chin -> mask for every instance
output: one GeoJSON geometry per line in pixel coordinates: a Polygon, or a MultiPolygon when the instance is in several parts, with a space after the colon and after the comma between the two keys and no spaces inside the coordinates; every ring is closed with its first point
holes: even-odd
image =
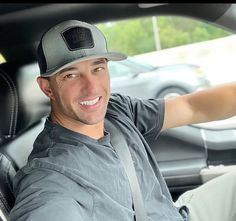
{"type": "Polygon", "coordinates": [[[95,125],[103,122],[104,118],[103,116],[99,118],[98,117],[94,118],[89,118],[91,119],[87,118],[84,120],[83,121],[85,124],[90,125],[95,125]]]}

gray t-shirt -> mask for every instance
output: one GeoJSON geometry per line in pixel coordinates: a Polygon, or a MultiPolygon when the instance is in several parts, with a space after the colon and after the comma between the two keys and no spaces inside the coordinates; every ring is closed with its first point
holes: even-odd
{"type": "MultiPolygon", "coordinates": [[[[104,137],[98,140],[93,139],[85,135],[74,132],[59,125],[52,123],[48,118],[45,123],[45,128],[39,135],[35,141],[33,150],[29,158],[29,163],[16,174],[14,181],[14,190],[16,197],[16,203],[10,215],[11,221],[98,221],[134,221],[134,212],[132,206],[132,197],[128,179],[119,159],[110,142],[110,132],[105,130],[104,137]]],[[[129,147],[136,171],[144,201],[144,205],[147,213],[147,221],[182,221],[183,219],[174,206],[163,178],[160,172],[153,156],[145,140],[147,136],[157,137],[162,127],[164,115],[164,104],[163,100],[140,100],[117,94],[113,94],[110,99],[108,106],[106,118],[116,120],[120,130],[123,134],[129,147]]]]}

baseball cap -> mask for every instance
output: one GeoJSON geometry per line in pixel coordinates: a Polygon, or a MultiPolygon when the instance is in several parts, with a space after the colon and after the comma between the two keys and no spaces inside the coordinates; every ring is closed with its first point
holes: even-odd
{"type": "Polygon", "coordinates": [[[55,74],[64,68],[71,65],[76,62],[99,58],[105,58],[109,60],[117,61],[121,60],[126,59],[127,56],[121,53],[115,52],[109,52],[107,48],[107,43],[105,37],[101,31],[94,25],[88,24],[88,23],[76,20],[69,20],[60,23],[53,27],[43,34],[38,47],[37,54],[38,63],[40,70],[40,75],[44,77],[51,76],[55,74]]]}

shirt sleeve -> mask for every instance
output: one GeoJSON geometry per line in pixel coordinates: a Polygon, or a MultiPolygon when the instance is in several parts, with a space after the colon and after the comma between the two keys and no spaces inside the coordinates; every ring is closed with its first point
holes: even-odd
{"type": "Polygon", "coordinates": [[[14,185],[17,186],[15,193],[17,195],[15,204],[10,213],[10,221],[49,221],[56,221],[89,220],[89,217],[86,217],[85,211],[88,211],[93,208],[93,202],[92,197],[85,188],[77,184],[63,174],[53,170],[42,168],[30,168],[26,167],[24,170],[20,170],[15,178],[15,182],[14,185]],[[28,173],[25,173],[26,169],[28,173]]]}
{"type": "Polygon", "coordinates": [[[129,118],[143,135],[144,136],[152,136],[157,137],[159,134],[162,128],[164,121],[164,99],[147,99],[131,98],[130,96],[126,96],[118,94],[112,94],[111,98],[110,99],[110,108],[114,110],[117,113],[124,116],[129,118]]]}

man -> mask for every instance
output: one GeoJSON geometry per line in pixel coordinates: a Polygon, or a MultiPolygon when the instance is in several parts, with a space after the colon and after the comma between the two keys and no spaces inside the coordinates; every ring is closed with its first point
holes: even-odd
{"type": "Polygon", "coordinates": [[[232,83],[195,93],[168,100],[141,100],[118,94],[110,95],[110,82],[107,64],[110,60],[121,60],[127,57],[121,53],[107,52],[106,41],[102,33],[94,26],[81,21],[72,20],[61,23],[52,28],[43,35],[38,48],[38,61],[40,69],[40,75],[37,80],[41,89],[51,102],[51,113],[45,123],[45,127],[35,141],[33,150],[28,159],[28,164],[17,173],[14,182],[14,189],[16,197],[16,203],[10,215],[10,221],[46,221],[110,220],[129,221],[134,220],[134,214],[132,196],[128,180],[117,154],[110,142],[110,133],[104,125],[105,117],[116,121],[117,127],[123,134],[132,156],[143,198],[147,221],[181,221],[185,220],[177,209],[183,205],[188,205],[190,221],[220,220],[229,221],[235,220],[235,201],[236,173],[228,174],[215,179],[195,190],[187,192],[174,204],[171,199],[166,185],[156,163],[148,157],[148,147],[144,137],[149,136],[158,136],[161,130],[182,125],[203,122],[231,117],[236,114],[236,84],[232,83]],[[227,183],[227,192],[223,189],[227,183]]]}

